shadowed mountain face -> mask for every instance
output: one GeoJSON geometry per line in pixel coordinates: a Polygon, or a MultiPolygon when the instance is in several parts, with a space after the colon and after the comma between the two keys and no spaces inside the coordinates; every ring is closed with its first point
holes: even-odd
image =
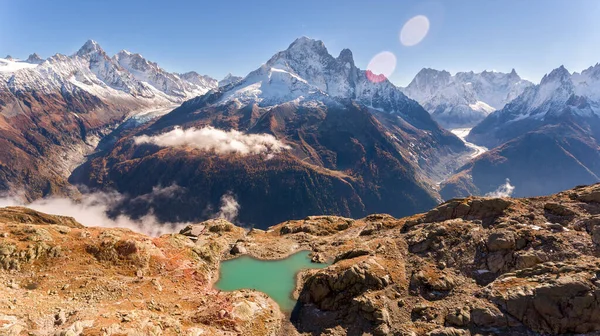
{"type": "Polygon", "coordinates": [[[375,212],[387,212],[399,216],[426,210],[438,202],[439,197],[428,181],[436,172],[435,166],[444,163],[447,158],[465,152],[464,144],[453,135],[439,127],[422,107],[402,94],[397,88],[387,81],[375,83],[369,81],[365,72],[354,67],[350,51],[344,51],[337,59],[330,56],[320,41],[301,38],[241,81],[189,101],[165,116],[128,134],[77,170],[71,178],[72,182],[85,184],[95,190],[114,189],[131,197],[117,209],[139,217],[151,210],[163,221],[201,220],[215,215],[222,195],[233,194],[241,206],[238,219],[241,223],[265,227],[287,219],[316,214],[333,214],[356,217],[375,212]],[[278,153],[223,153],[213,149],[200,149],[195,140],[188,140],[184,145],[139,143],[134,139],[162,137],[177,128],[183,131],[201,130],[211,126],[220,130],[236,130],[248,135],[271,135],[288,148],[278,153]],[[136,196],[147,194],[154,186],[178,185],[183,191],[176,201],[140,203],[136,196]]]}
{"type": "MultiPolygon", "coordinates": [[[[73,175],[74,182],[83,182],[94,189],[113,188],[132,197],[149,193],[154,186],[175,184],[183,188],[183,194],[175,200],[164,200],[159,203],[140,203],[134,199],[123,204],[119,210],[139,217],[151,210],[163,221],[188,221],[204,219],[214,215],[224,194],[233,193],[241,206],[238,219],[242,223],[265,227],[290,218],[300,218],[317,213],[336,214],[352,217],[359,217],[368,213],[385,211],[400,215],[426,210],[437,203],[436,194],[417,178],[417,170],[411,162],[405,159],[399,142],[386,135],[387,130],[366,108],[351,101],[342,101],[336,106],[310,106],[287,103],[268,109],[252,106],[228,112],[210,105],[185,115],[195,114],[197,119],[183,124],[184,128],[210,126],[226,129],[237,129],[249,134],[272,134],[291,148],[272,156],[261,154],[244,155],[236,154],[220,154],[187,147],[172,147],[162,148],[155,145],[136,145],[131,136],[121,139],[111,151],[91,160],[73,175]]],[[[160,121],[140,133],[161,134],[160,121]]],[[[185,104],[172,114],[182,113],[191,106],[185,104]]],[[[166,115],[164,120],[174,116],[166,115]]]]}
{"type": "Polygon", "coordinates": [[[458,173],[453,176],[443,184],[440,193],[444,199],[472,195],[483,195],[492,192],[505,183],[507,178],[515,188],[512,196],[521,197],[526,197],[550,194],[560,190],[587,183],[600,181],[600,153],[595,139],[590,137],[577,124],[567,123],[566,124],[546,126],[512,140],[478,157],[460,169],[458,173]]]}

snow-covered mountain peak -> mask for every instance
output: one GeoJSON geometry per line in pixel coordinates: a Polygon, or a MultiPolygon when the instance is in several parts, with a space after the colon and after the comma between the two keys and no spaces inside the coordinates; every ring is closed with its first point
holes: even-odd
{"type": "Polygon", "coordinates": [[[87,55],[94,54],[105,54],[105,52],[104,51],[96,41],[90,39],[77,51],[76,55],[82,57],[89,56],[87,55]]]}
{"type": "Polygon", "coordinates": [[[15,59],[10,55],[6,55],[5,59],[10,61],[14,61],[15,59]]]}
{"type": "Polygon", "coordinates": [[[195,71],[191,71],[183,74],[179,74],[179,76],[182,80],[190,83],[197,86],[197,90],[204,93],[209,91],[209,90],[217,88],[219,85],[217,80],[209,76],[199,74],[195,71]]]}
{"type": "MultiPolygon", "coordinates": [[[[37,67],[37,64],[29,63],[30,62],[19,61],[11,57],[3,58],[5,59],[0,58],[0,82],[3,78],[2,74],[9,75],[7,76],[12,76],[12,73],[16,72],[23,69],[28,69],[37,67]]],[[[1,86],[1,81],[0,84],[1,86]]]]}
{"type": "Polygon", "coordinates": [[[171,97],[177,97],[177,99],[188,99],[205,93],[209,90],[217,86],[216,80],[206,76],[202,76],[194,72],[190,72],[183,75],[168,72],[163,69],[156,63],[148,60],[138,53],[134,53],[124,50],[114,56],[114,60],[122,67],[134,76],[140,82],[148,84],[171,97]]]}
{"type": "Polygon", "coordinates": [[[600,80],[600,63],[596,63],[594,66],[590,66],[590,67],[586,69],[581,72],[581,75],[588,76],[591,78],[598,80],[600,80]]]}
{"type": "Polygon", "coordinates": [[[33,64],[41,64],[44,60],[36,53],[32,53],[34,54],[30,54],[26,60],[25,61],[25,62],[33,64]]]}
{"type": "Polygon", "coordinates": [[[335,59],[328,53],[327,49],[322,41],[311,39],[307,37],[301,37],[297,39],[284,51],[279,52],[272,57],[267,63],[270,66],[276,65],[280,67],[287,67],[291,70],[295,70],[301,72],[306,72],[310,71],[317,72],[322,72],[324,66],[335,59]]]}
{"type": "Polygon", "coordinates": [[[323,53],[327,53],[327,49],[323,41],[314,39],[305,36],[301,36],[303,37],[298,38],[288,46],[288,51],[301,50],[312,50],[316,52],[323,53]]]}
{"type": "MultiPolygon", "coordinates": [[[[367,72],[356,67],[350,50],[342,50],[337,59],[328,53],[323,42],[305,37],[301,37],[292,43],[288,49],[277,53],[258,69],[252,72],[242,80],[225,92],[220,102],[238,101],[243,104],[258,103],[262,105],[278,104],[297,99],[311,99],[318,95],[322,100],[324,96],[347,99],[352,99],[372,108],[391,113],[400,113],[407,110],[406,107],[418,105],[403,94],[400,89],[384,78],[380,81],[371,81],[368,77],[367,72]]],[[[421,109],[414,108],[412,118],[422,120],[421,112],[426,113],[421,109]]],[[[431,119],[427,116],[424,123],[431,123],[431,119]]]]}
{"type": "Polygon", "coordinates": [[[151,62],[144,58],[141,54],[137,53],[133,53],[126,50],[123,50],[114,56],[114,59],[123,67],[129,70],[138,71],[147,71],[151,69],[158,71],[162,71],[156,62],[151,62]]]}
{"type": "Polygon", "coordinates": [[[543,77],[539,84],[529,87],[519,96],[503,108],[490,115],[472,130],[469,136],[470,140],[480,144],[496,145],[535,129],[546,125],[561,124],[566,121],[580,123],[586,128],[597,123],[600,116],[600,65],[595,65],[584,70],[580,73],[576,72],[571,73],[563,66],[554,69],[543,77]]]}

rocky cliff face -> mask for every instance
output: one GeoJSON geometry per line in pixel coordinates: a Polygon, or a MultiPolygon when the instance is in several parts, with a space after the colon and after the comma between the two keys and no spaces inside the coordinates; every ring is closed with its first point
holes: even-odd
{"type": "Polygon", "coordinates": [[[366,333],[384,335],[513,335],[590,334],[600,332],[600,184],[565,191],[555,195],[528,199],[468,198],[449,201],[426,213],[399,219],[386,215],[371,215],[358,220],[329,216],[314,216],[279,224],[266,231],[256,230],[246,231],[223,220],[214,220],[191,226],[179,233],[152,239],[127,230],[84,227],[69,218],[46,215],[22,208],[0,208],[0,330],[11,336],[25,332],[97,335],[124,334],[136,331],[148,334],[285,335],[304,334],[353,335],[366,333]],[[298,276],[297,296],[300,300],[289,321],[265,295],[253,291],[219,292],[212,288],[220,260],[228,259],[241,252],[263,259],[281,258],[302,249],[310,249],[314,261],[329,260],[332,264],[325,269],[305,271],[298,276]]]}

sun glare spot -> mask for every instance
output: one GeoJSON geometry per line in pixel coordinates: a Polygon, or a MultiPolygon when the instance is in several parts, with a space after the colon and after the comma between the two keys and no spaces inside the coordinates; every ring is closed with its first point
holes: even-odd
{"type": "Polygon", "coordinates": [[[384,51],[374,56],[369,63],[367,67],[367,78],[372,82],[381,82],[388,78],[394,72],[396,65],[396,58],[393,53],[388,51],[384,51]]]}
{"type": "Polygon", "coordinates": [[[400,34],[400,41],[403,45],[408,46],[413,46],[418,44],[425,38],[428,33],[430,25],[429,19],[423,15],[417,15],[406,22],[402,28],[400,34]]]}

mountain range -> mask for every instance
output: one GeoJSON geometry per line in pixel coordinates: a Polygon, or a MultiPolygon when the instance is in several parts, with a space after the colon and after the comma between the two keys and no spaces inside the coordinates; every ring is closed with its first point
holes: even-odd
{"type": "Polygon", "coordinates": [[[357,217],[376,212],[387,212],[400,217],[428,209],[443,199],[460,196],[492,194],[509,180],[516,196],[542,195],[600,180],[599,132],[600,88],[600,64],[575,74],[559,66],[535,85],[525,80],[515,72],[449,72],[423,68],[406,88],[398,88],[384,77],[356,67],[351,50],[343,49],[337,57],[330,54],[323,42],[302,36],[243,78],[229,74],[220,81],[194,72],[171,73],[138,54],[124,50],[111,57],[92,39],[70,56],[58,54],[45,59],[33,53],[24,62],[9,56],[0,60],[0,191],[18,195],[29,201],[48,196],[82,197],[80,193],[117,191],[126,197],[112,211],[139,217],[151,212],[167,222],[203,220],[213,216],[224,196],[230,195],[240,201],[239,222],[262,227],[291,218],[315,214],[330,214],[357,217]],[[143,201],[160,188],[172,188],[180,195],[177,200],[143,201]],[[474,126],[466,138],[469,146],[439,125],[450,128],[474,126]],[[470,153],[476,144],[479,152],[490,149],[477,157],[470,153]],[[275,204],[278,211],[265,212],[275,204]]]}
{"type": "Polygon", "coordinates": [[[521,78],[514,69],[509,74],[492,71],[484,71],[480,73],[468,72],[459,72],[452,76],[448,71],[423,68],[403,91],[409,97],[417,101],[428,111],[432,114],[433,118],[443,126],[450,129],[455,128],[473,127],[491,113],[496,110],[502,109],[505,105],[520,95],[527,88],[534,84],[521,78]]]}
{"type": "Polygon", "coordinates": [[[501,109],[493,113],[472,129],[466,139],[472,142],[493,149],[470,162],[462,168],[442,186],[442,195],[447,198],[471,194],[484,194],[492,191],[508,178],[515,187],[515,196],[545,195],[578,185],[598,182],[600,175],[600,154],[599,150],[600,128],[600,65],[597,64],[579,73],[571,73],[562,66],[547,74],[538,85],[529,87],[518,97],[501,109]]]}

